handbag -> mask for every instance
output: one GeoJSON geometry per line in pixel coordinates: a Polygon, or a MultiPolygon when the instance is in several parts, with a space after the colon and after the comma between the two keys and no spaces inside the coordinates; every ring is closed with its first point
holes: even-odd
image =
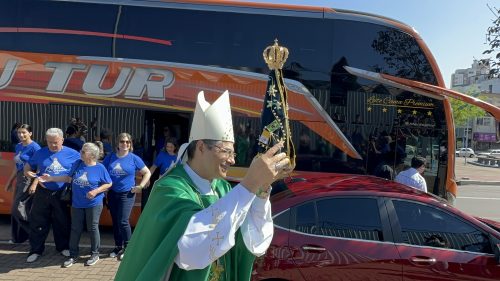
{"type": "Polygon", "coordinates": [[[61,201],[70,202],[72,199],[72,184],[70,183],[66,183],[64,187],[62,191],[61,190],[60,199],[61,201]]]}
{"type": "Polygon", "coordinates": [[[66,202],[71,202],[72,200],[72,179],[75,174],[78,170],[82,162],[81,160],[77,160],[80,161],[78,165],[71,175],[70,178],[71,178],[71,182],[65,184],[60,194],[60,200],[66,202]]]}
{"type": "Polygon", "coordinates": [[[21,196],[17,205],[14,209],[14,213],[13,215],[17,218],[22,221],[28,221],[28,217],[31,209],[33,194],[28,194],[30,193],[26,192],[21,195],[21,196]]]}

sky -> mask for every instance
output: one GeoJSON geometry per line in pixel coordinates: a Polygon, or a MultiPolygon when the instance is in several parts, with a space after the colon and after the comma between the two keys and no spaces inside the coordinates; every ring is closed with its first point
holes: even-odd
{"type": "Polygon", "coordinates": [[[352,10],[377,14],[403,22],[412,27],[418,32],[433,54],[438,64],[447,87],[450,87],[451,75],[456,69],[465,69],[471,67],[474,58],[479,59],[487,57],[481,53],[489,47],[486,41],[486,32],[495,17],[487,6],[500,8],[500,1],[496,0],[252,0],[252,2],[282,3],[335,8],[352,10]]]}

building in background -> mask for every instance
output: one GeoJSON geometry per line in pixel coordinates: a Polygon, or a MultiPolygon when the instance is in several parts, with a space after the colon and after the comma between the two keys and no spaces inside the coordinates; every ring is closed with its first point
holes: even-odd
{"type": "MultiPolygon", "coordinates": [[[[459,69],[454,72],[451,77],[451,86],[454,90],[465,93],[472,87],[478,87],[481,97],[486,101],[496,106],[500,106],[500,78],[489,79],[488,75],[490,70],[489,65],[485,64],[475,58],[470,68],[464,69],[459,69]]],[[[476,150],[485,150],[495,148],[500,148],[500,142],[499,125],[493,117],[476,117],[469,120],[465,127],[457,127],[456,131],[457,147],[470,147],[476,150]]]]}

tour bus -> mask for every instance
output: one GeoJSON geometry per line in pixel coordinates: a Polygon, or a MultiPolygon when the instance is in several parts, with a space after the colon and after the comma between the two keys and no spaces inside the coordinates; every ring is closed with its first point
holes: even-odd
{"type": "MultiPolygon", "coordinates": [[[[236,137],[236,167],[230,171],[230,177],[236,179],[241,176],[255,152],[255,142],[259,133],[260,115],[269,71],[262,57],[262,51],[277,39],[277,43],[288,48],[289,56],[282,70],[289,97],[289,117],[297,155],[295,174],[334,172],[353,174],[375,174],[378,164],[385,163],[397,172],[409,165],[412,157],[421,156],[427,158],[428,166],[425,175],[429,192],[453,201],[457,190],[454,171],[455,134],[449,97],[458,98],[485,108],[498,119],[498,108],[445,89],[444,81],[434,58],[418,33],[412,28],[398,21],[381,16],[331,8],[208,0],[186,1],[69,0],[65,1],[22,0],[2,2],[0,17],[0,213],[9,214],[13,195],[3,189],[14,168],[11,134],[12,125],[18,122],[33,125],[35,140],[44,145],[44,132],[51,127],[65,128],[77,118],[88,125],[84,137],[88,141],[94,141],[104,129],[113,132],[113,140],[120,132],[129,132],[134,138],[134,150],[150,167],[159,149],[165,127],[180,143],[187,142],[196,94],[202,90],[211,102],[225,90],[229,91],[236,137]]],[[[132,218],[134,224],[140,212],[139,197],[132,218]]],[[[102,224],[110,224],[108,212],[104,211],[102,224]]]]}

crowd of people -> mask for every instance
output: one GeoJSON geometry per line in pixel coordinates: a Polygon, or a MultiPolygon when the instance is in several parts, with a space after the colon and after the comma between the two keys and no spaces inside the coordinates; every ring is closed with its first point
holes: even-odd
{"type": "Polygon", "coordinates": [[[77,119],[67,127],[65,133],[59,128],[50,128],[45,133],[46,146],[42,147],[32,139],[33,129],[29,124],[16,123],[12,130],[12,140],[18,143],[14,147],[15,170],[8,180],[5,190],[13,192],[13,201],[11,213],[11,242],[22,243],[29,240],[30,249],[26,262],[31,263],[37,261],[43,254],[47,237],[52,227],[56,250],[67,257],[61,267],[69,267],[79,259],[79,243],[83,230],[87,229],[91,242],[91,256],[84,264],[91,266],[98,262],[100,242],[99,221],[105,204],[109,210],[112,221],[115,247],[109,255],[121,260],[131,236],[130,215],[135,202],[136,194],[149,189],[151,174],[158,169],[161,176],[177,159],[176,153],[178,148],[176,139],[172,137],[165,140],[152,166],[148,168],[143,160],[133,153],[134,148],[132,136],[127,133],[117,134],[114,149],[111,143],[112,135],[108,129],[101,130],[100,139],[93,142],[85,142],[82,135],[86,127],[77,119]],[[71,202],[64,201],[62,195],[67,187],[71,188],[71,202]]]}

